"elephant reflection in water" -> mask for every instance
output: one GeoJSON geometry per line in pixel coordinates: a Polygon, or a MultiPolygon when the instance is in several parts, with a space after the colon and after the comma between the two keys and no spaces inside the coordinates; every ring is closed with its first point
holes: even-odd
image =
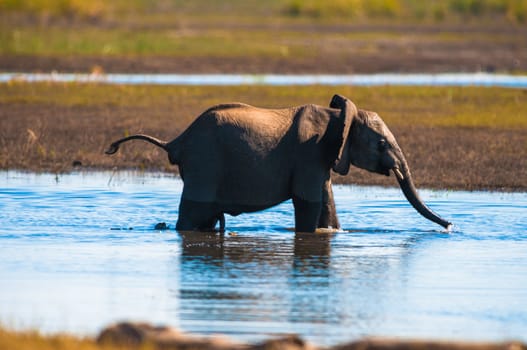
{"type": "Polygon", "coordinates": [[[336,331],[333,325],[351,324],[355,327],[382,322],[386,316],[387,305],[390,300],[386,296],[395,284],[403,283],[408,256],[419,242],[413,236],[396,246],[380,247],[370,235],[376,236],[373,232],[337,233],[294,233],[273,234],[271,238],[258,232],[246,232],[235,234],[190,232],[178,234],[181,239],[179,282],[180,313],[184,316],[181,321],[184,328],[190,331],[198,331],[205,327],[210,332],[221,331],[227,322],[233,322],[239,332],[248,332],[256,322],[262,332],[282,332],[281,327],[294,323],[316,327],[318,334],[331,333],[336,331]],[[352,234],[363,235],[358,246],[353,239],[345,238],[341,241],[340,237],[352,234]],[[262,329],[267,324],[277,329],[262,329]],[[192,321],[187,325],[185,317],[192,321]]]}
{"type": "MultiPolygon", "coordinates": [[[[224,264],[225,260],[238,263],[248,263],[259,262],[273,264],[286,264],[290,259],[290,253],[293,252],[294,262],[311,261],[316,260],[320,262],[324,261],[329,264],[331,233],[321,234],[295,233],[292,251],[290,242],[283,245],[281,241],[268,240],[263,236],[257,237],[253,236],[239,235],[234,233],[214,232],[180,232],[182,251],[182,259],[187,260],[198,258],[213,264],[219,265],[224,264]]],[[[321,267],[328,268],[325,262],[321,267]]]]}
{"type": "Polygon", "coordinates": [[[294,322],[302,314],[320,318],[316,322],[323,322],[332,308],[329,304],[331,289],[329,278],[331,234],[307,234],[297,233],[293,236],[285,232],[282,237],[270,239],[261,234],[248,234],[200,233],[181,233],[180,282],[179,296],[182,300],[181,304],[182,314],[192,314],[193,319],[211,322],[218,319],[226,321],[242,321],[248,317],[265,320],[270,318],[276,322],[294,322]],[[311,283],[314,277],[317,281],[316,286],[311,283]],[[313,293],[313,288],[317,289],[319,293],[313,293]]]}

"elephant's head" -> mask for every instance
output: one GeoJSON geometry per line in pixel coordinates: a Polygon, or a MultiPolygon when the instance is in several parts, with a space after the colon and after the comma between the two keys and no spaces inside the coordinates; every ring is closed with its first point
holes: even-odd
{"type": "Polygon", "coordinates": [[[332,169],[341,174],[347,174],[350,164],[369,171],[389,176],[392,170],[405,196],[415,209],[426,218],[448,229],[452,224],[441,218],[429,208],[420,198],[413,183],[409,167],[402,151],[397,143],[396,139],[377,113],[363,110],[358,110],[350,100],[340,95],[335,95],[329,107],[341,109],[341,114],[347,114],[347,119],[352,120],[347,139],[344,143],[340,158],[332,169]]]}

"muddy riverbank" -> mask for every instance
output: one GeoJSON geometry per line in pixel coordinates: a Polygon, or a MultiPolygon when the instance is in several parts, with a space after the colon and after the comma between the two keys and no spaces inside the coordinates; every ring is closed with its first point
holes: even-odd
{"type": "MultiPolygon", "coordinates": [[[[264,107],[284,107],[308,103],[327,105],[333,93],[338,92],[348,96],[360,107],[377,111],[386,121],[406,154],[418,187],[475,190],[495,190],[518,191],[527,189],[525,146],[527,131],[524,120],[526,95],[524,90],[476,88],[369,87],[246,87],[187,87],[119,86],[51,83],[31,84],[15,83],[0,85],[0,118],[2,125],[0,132],[0,168],[43,172],[67,172],[80,169],[134,169],[177,172],[177,167],[171,167],[164,152],[141,142],[127,144],[121,152],[111,157],[104,154],[104,150],[115,139],[134,133],[145,133],[169,140],[181,133],[203,110],[216,103],[238,101],[264,107]]],[[[335,177],[335,182],[356,184],[394,186],[394,179],[353,168],[347,177],[335,177]]]]}

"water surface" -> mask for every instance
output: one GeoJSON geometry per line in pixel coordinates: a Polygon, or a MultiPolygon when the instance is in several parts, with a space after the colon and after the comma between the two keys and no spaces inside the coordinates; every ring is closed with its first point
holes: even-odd
{"type": "Polygon", "coordinates": [[[341,225],[348,231],[334,234],[296,234],[286,229],[293,226],[292,204],[288,202],[264,212],[227,217],[227,234],[179,234],[173,230],[159,231],[152,229],[157,222],[166,222],[174,228],[182,185],[178,178],[169,175],[126,173],[81,173],[64,175],[0,172],[0,323],[15,328],[37,328],[45,332],[69,332],[92,335],[110,323],[121,320],[137,320],[169,325],[200,334],[225,333],[239,340],[254,341],[278,334],[296,333],[317,344],[330,345],[369,336],[392,336],[445,339],[484,340],[527,339],[527,193],[509,193],[421,191],[422,196],[433,209],[456,224],[454,232],[447,234],[438,226],[420,217],[404,199],[399,190],[373,187],[335,186],[335,194],[341,225]]]}
{"type": "Polygon", "coordinates": [[[527,76],[489,73],[445,73],[431,74],[427,73],[415,74],[392,73],[340,75],[322,74],[189,74],[81,74],[59,73],[0,73],[0,82],[20,81],[33,82],[46,82],[50,81],[59,82],[99,83],[132,85],[141,84],[166,85],[260,85],[282,86],[303,85],[324,85],[335,86],[339,85],[362,86],[394,85],[401,86],[472,86],[522,88],[527,88],[527,76]]]}

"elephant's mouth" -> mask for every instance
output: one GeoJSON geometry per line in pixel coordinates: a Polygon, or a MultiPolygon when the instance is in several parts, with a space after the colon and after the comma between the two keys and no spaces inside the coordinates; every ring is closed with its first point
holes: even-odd
{"type": "Polygon", "coordinates": [[[390,176],[390,171],[394,170],[391,168],[386,167],[382,166],[379,166],[375,171],[376,173],[381,174],[386,176],[390,176]]]}
{"type": "Polygon", "coordinates": [[[377,172],[386,176],[390,176],[390,171],[394,170],[392,169],[398,168],[394,155],[390,152],[385,152],[382,156],[380,161],[378,165],[378,170],[377,172]]]}

